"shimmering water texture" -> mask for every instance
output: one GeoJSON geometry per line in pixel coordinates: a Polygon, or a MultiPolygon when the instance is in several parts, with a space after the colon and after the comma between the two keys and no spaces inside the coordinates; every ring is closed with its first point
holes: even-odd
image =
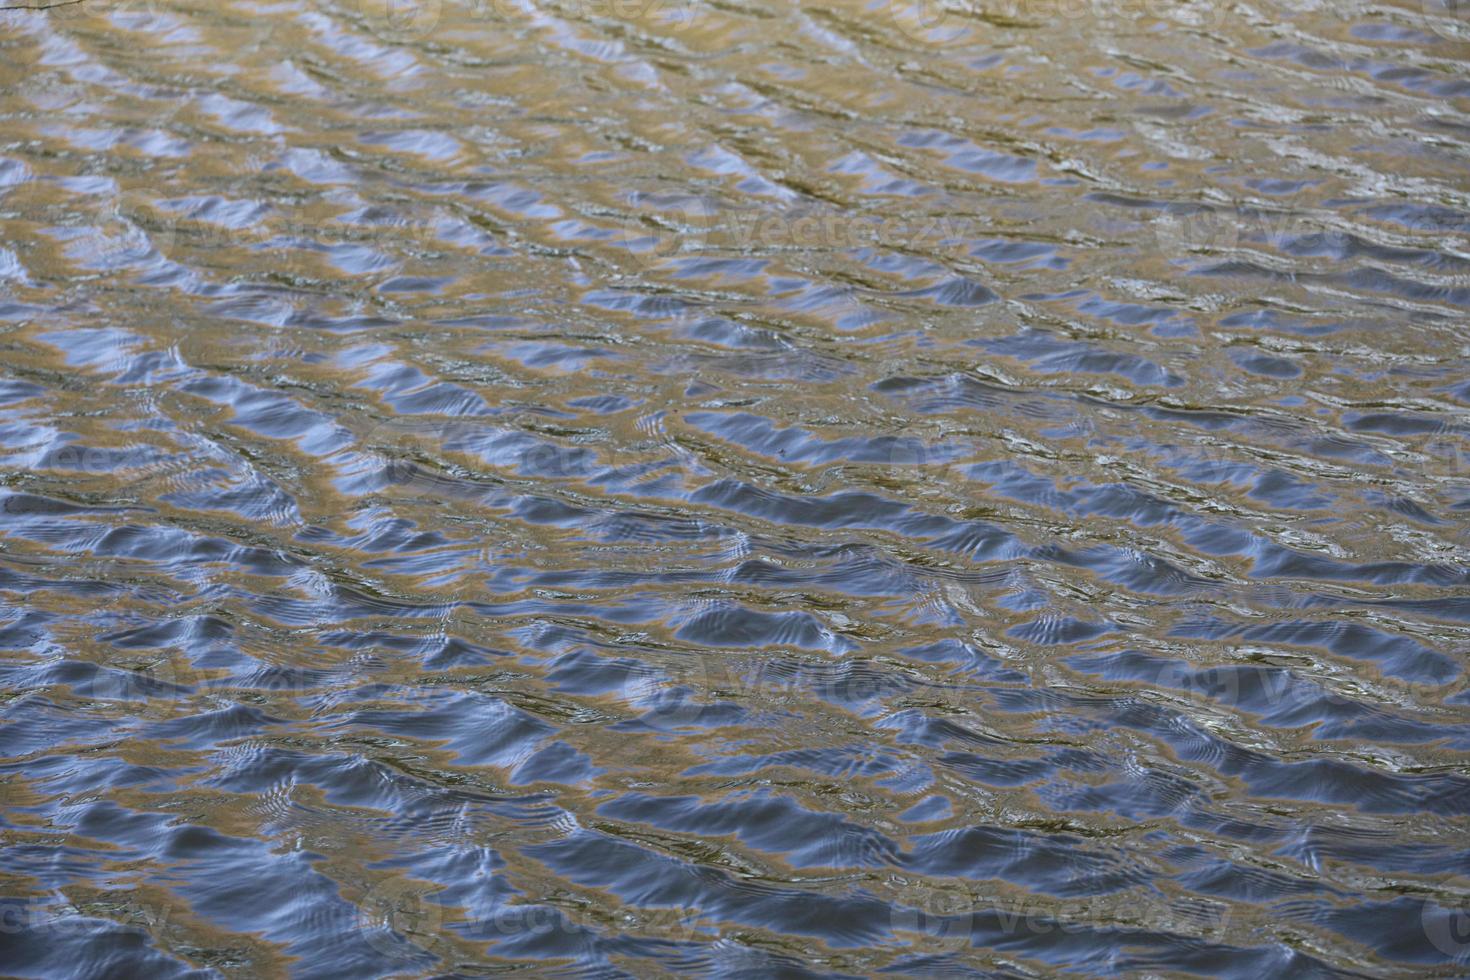
{"type": "Polygon", "coordinates": [[[784,0],[92,0],[0,19],[0,975],[35,977],[479,976],[600,977],[1004,976],[1447,977],[1470,974],[1470,11],[1460,0],[810,2],[784,0]]]}

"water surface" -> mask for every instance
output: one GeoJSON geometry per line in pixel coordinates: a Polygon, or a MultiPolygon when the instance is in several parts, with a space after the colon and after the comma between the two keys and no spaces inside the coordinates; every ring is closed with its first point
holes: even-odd
{"type": "Polygon", "coordinates": [[[923,3],[666,0],[99,0],[0,16],[0,973],[22,976],[969,976],[1458,976],[1470,968],[1470,179],[1470,16],[1461,2],[1226,3],[1084,0],[923,3]]]}

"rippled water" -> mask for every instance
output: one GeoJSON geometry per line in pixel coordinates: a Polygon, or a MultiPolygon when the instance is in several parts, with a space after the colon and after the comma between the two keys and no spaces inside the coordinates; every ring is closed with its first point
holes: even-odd
{"type": "Polygon", "coordinates": [[[528,971],[537,976],[1049,975],[1454,976],[1470,968],[1470,72],[1470,10],[1461,0],[1225,3],[1107,0],[793,3],[789,0],[93,0],[0,19],[0,974],[31,976],[378,976],[528,971]]]}

